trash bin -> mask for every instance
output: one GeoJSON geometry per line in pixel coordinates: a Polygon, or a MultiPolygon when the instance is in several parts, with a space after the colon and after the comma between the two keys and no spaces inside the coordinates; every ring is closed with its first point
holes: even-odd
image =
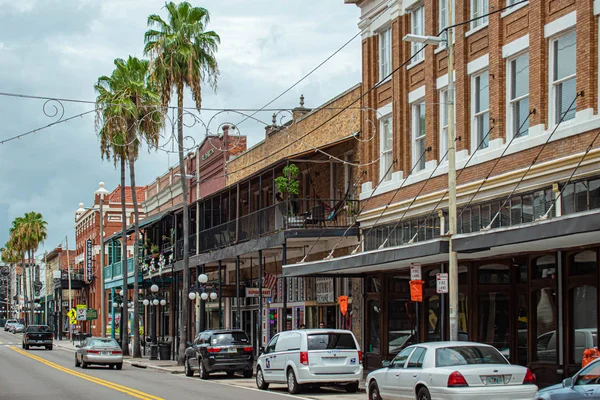
{"type": "Polygon", "coordinates": [[[161,343],[157,346],[159,346],[159,350],[160,360],[169,360],[170,358],[170,345],[167,343],[161,343]]]}
{"type": "Polygon", "coordinates": [[[150,360],[158,360],[159,354],[159,349],[158,345],[154,344],[150,344],[150,360]]]}

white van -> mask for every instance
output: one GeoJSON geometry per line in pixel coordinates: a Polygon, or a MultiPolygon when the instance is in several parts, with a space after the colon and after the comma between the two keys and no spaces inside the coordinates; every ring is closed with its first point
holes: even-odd
{"type": "Polygon", "coordinates": [[[266,390],[270,383],[287,383],[289,392],[293,394],[299,393],[303,385],[344,385],[347,392],[354,393],[358,391],[359,383],[363,375],[363,356],[357,341],[352,332],[347,330],[327,329],[315,329],[311,330],[299,330],[282,332],[273,337],[264,351],[257,360],[256,383],[259,389],[266,390]]]}

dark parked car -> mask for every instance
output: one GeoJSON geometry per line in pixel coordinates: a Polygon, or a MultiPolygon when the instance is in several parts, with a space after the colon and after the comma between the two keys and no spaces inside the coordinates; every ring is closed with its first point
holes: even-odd
{"type": "Polygon", "coordinates": [[[596,399],[600,398],[600,359],[597,359],[580,370],[576,375],[570,378],[567,378],[560,384],[555,385],[539,390],[536,396],[536,400],[567,400],[592,399],[596,399]]]}
{"type": "Polygon", "coordinates": [[[53,350],[53,334],[49,326],[45,325],[29,325],[26,329],[23,335],[22,342],[22,347],[25,349],[29,349],[31,346],[44,347],[48,350],[53,350]]]}
{"type": "Polygon", "coordinates": [[[185,354],[185,371],[187,376],[193,376],[194,371],[198,370],[201,379],[207,379],[210,373],[219,372],[226,372],[228,377],[232,377],[237,372],[241,372],[245,378],[251,378],[253,375],[253,348],[248,337],[244,331],[240,330],[213,330],[201,332],[197,335],[193,344],[189,342],[185,354]]]}

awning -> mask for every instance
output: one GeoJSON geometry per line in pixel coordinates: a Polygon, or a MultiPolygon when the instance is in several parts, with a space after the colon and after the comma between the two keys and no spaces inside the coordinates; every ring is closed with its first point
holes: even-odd
{"type": "Polygon", "coordinates": [[[359,253],[352,255],[326,260],[295,264],[283,265],[283,277],[314,276],[327,276],[360,275],[370,272],[408,268],[412,262],[418,262],[424,264],[440,263],[448,260],[448,241],[444,237],[427,241],[359,253]]]}
{"type": "MultiPolygon", "coordinates": [[[[166,216],[174,211],[173,209],[169,209],[159,213],[145,218],[140,221],[139,226],[140,229],[151,224],[160,220],[166,216]]],[[[104,239],[105,244],[106,243],[114,239],[122,236],[122,230],[121,230],[108,237],[104,239]]],[[[128,235],[134,232],[135,228],[134,227],[134,223],[127,228],[126,233],[128,235]]]]}

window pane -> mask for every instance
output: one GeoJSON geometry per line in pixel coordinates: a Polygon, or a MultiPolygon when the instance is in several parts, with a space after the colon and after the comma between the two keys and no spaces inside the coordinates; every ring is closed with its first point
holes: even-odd
{"type": "Polygon", "coordinates": [[[576,64],[575,60],[577,59],[576,46],[576,32],[574,31],[559,38],[554,42],[555,60],[555,74],[554,81],[559,80],[574,74],[576,73],[576,64]]]}
{"type": "Polygon", "coordinates": [[[511,62],[512,83],[511,98],[513,99],[527,95],[529,92],[529,54],[527,53],[518,57],[511,62]]]}
{"type": "Polygon", "coordinates": [[[421,347],[417,347],[411,355],[410,358],[406,367],[409,368],[422,368],[422,361],[424,357],[426,350],[425,348],[421,347]]]}
{"type": "Polygon", "coordinates": [[[545,288],[534,292],[536,316],[536,350],[533,361],[537,361],[553,363],[557,363],[557,348],[556,325],[557,301],[556,291],[552,288],[545,288]]]}
{"type": "Polygon", "coordinates": [[[522,209],[521,198],[519,197],[513,197],[510,202],[511,206],[511,225],[521,224],[522,220],[522,209]]]}
{"type": "Polygon", "coordinates": [[[485,113],[477,117],[477,145],[482,149],[486,149],[489,145],[489,113],[485,113]]]}
{"type": "Polygon", "coordinates": [[[522,198],[522,222],[525,223],[531,222],[534,220],[533,201],[533,195],[524,195],[522,198]]]}
{"type": "Polygon", "coordinates": [[[598,180],[589,181],[589,208],[592,209],[600,208],[600,179],[598,180]]]}
{"type": "Polygon", "coordinates": [[[546,255],[548,256],[543,256],[535,260],[534,263],[532,273],[532,279],[539,279],[554,278],[556,273],[556,263],[554,255],[546,255]]]}
{"type": "Polygon", "coordinates": [[[528,135],[529,123],[528,114],[529,116],[529,99],[528,97],[514,103],[513,102],[513,107],[514,131],[517,137],[520,137],[528,135]]]}
{"type": "Polygon", "coordinates": [[[510,270],[507,265],[497,264],[491,264],[489,265],[485,265],[478,268],[478,279],[480,284],[510,284],[510,270]]]}
{"type": "Polygon", "coordinates": [[[575,184],[570,183],[563,189],[562,196],[562,202],[563,214],[570,214],[575,212],[575,198],[574,194],[575,190],[575,184]]]}
{"type": "Polygon", "coordinates": [[[479,297],[479,342],[489,344],[495,347],[502,352],[506,352],[509,348],[509,319],[508,314],[509,308],[509,298],[507,294],[501,293],[488,293],[479,297]]]}
{"type": "MultiPolygon", "coordinates": [[[[435,295],[426,299],[427,303],[427,312],[426,316],[427,324],[428,328],[426,333],[428,341],[437,341],[441,340],[441,314],[440,295],[435,295]]],[[[436,275],[434,275],[440,271],[435,269],[432,274],[433,278],[430,287],[435,288],[436,286],[436,275]]]]}
{"type": "Polygon", "coordinates": [[[367,292],[374,293],[379,293],[381,290],[381,282],[380,278],[376,277],[369,277],[367,281],[367,292]]]}
{"type": "Polygon", "coordinates": [[[411,334],[413,331],[413,324],[406,311],[406,305],[407,301],[401,300],[389,300],[388,304],[389,310],[388,333],[388,354],[396,354],[409,344],[413,344],[414,340],[411,334]]]}
{"type": "Polygon", "coordinates": [[[585,251],[577,254],[572,258],[572,262],[569,271],[570,275],[576,275],[595,274],[597,267],[597,260],[595,251],[585,251]]]}
{"type": "Polygon", "coordinates": [[[584,182],[577,182],[575,185],[575,206],[577,212],[585,211],[588,209],[587,204],[587,182],[583,181],[584,182]]]}
{"type": "Polygon", "coordinates": [[[476,107],[476,112],[480,112],[489,108],[489,73],[485,72],[476,78],[476,100],[477,98],[476,107]]]}
{"type": "Polygon", "coordinates": [[[571,292],[571,300],[573,316],[573,337],[574,339],[572,344],[573,354],[572,362],[579,364],[582,363],[583,353],[586,348],[597,347],[597,291],[596,287],[586,285],[573,288],[571,292]]]}
{"type": "Polygon", "coordinates": [[[369,300],[367,308],[368,313],[369,333],[368,352],[375,353],[380,353],[380,308],[379,301],[375,300],[369,300]]]}
{"type": "MultiPolygon", "coordinates": [[[[527,296],[520,294],[517,297],[517,352],[518,360],[515,361],[520,365],[526,366],[528,362],[527,346],[528,342],[528,307],[527,296]]],[[[515,360],[508,359],[512,364],[515,360]]]]}
{"type": "Polygon", "coordinates": [[[556,99],[556,107],[557,113],[555,122],[558,124],[561,120],[566,121],[575,118],[576,110],[576,102],[573,103],[576,97],[576,79],[574,78],[563,82],[557,86],[556,99]],[[563,114],[565,118],[562,118],[563,114]]]}

